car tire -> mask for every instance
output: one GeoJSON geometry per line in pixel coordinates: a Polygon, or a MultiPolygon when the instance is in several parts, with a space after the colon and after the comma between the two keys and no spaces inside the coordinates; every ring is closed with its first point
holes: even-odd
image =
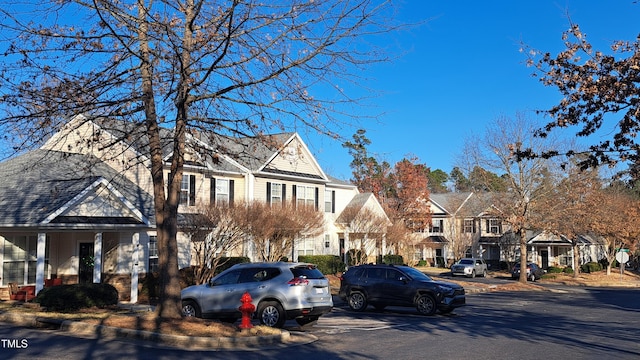
{"type": "Polygon", "coordinates": [[[201,316],[201,311],[199,307],[195,301],[191,300],[187,300],[182,302],[182,312],[183,316],[188,317],[195,317],[200,318],[201,316]]]}
{"type": "Polygon", "coordinates": [[[278,328],[282,328],[286,322],[286,318],[285,313],[282,307],[278,302],[272,301],[266,301],[259,304],[258,309],[258,317],[261,324],[271,327],[278,328]]]}
{"type": "Polygon", "coordinates": [[[431,316],[435,314],[437,310],[436,302],[434,297],[430,295],[426,294],[420,294],[416,300],[416,308],[420,314],[424,315],[431,316]]]}
{"type": "Polygon", "coordinates": [[[529,276],[529,280],[532,282],[535,282],[536,280],[535,274],[531,273],[529,276]]]}
{"type": "Polygon", "coordinates": [[[476,277],[476,273],[475,270],[472,270],[472,272],[469,277],[471,278],[475,278],[476,277]]]}
{"type": "Polygon", "coordinates": [[[354,311],[360,312],[365,310],[367,306],[367,301],[365,295],[361,292],[357,291],[353,291],[355,292],[350,293],[347,299],[348,304],[350,308],[354,311]]]}
{"type": "Polygon", "coordinates": [[[317,316],[308,316],[300,317],[295,319],[298,324],[303,327],[308,327],[312,326],[316,324],[319,318],[319,316],[315,315],[317,316]]]}
{"type": "Polygon", "coordinates": [[[485,278],[487,277],[487,270],[483,270],[482,277],[485,278]]]}

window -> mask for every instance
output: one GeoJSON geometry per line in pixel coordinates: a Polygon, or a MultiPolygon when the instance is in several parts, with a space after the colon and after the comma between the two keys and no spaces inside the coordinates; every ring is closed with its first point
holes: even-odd
{"type": "Polygon", "coordinates": [[[325,190],[325,195],[324,199],[325,205],[325,209],[324,211],[328,213],[335,213],[335,191],[331,190],[325,190]]]}
{"type": "Polygon", "coordinates": [[[325,234],[325,248],[329,248],[330,246],[330,242],[331,238],[330,234],[325,234]]]}
{"type": "Polygon", "coordinates": [[[472,219],[464,219],[463,228],[463,233],[474,233],[476,232],[475,225],[475,221],[472,219]]]}
{"type": "Polygon", "coordinates": [[[234,180],[224,179],[219,179],[211,178],[211,187],[210,204],[233,204],[234,196],[234,180]]]}
{"type": "Polygon", "coordinates": [[[498,219],[488,219],[487,222],[487,232],[493,234],[500,234],[502,233],[501,226],[501,221],[498,219]]]}
{"type": "Polygon", "coordinates": [[[304,206],[315,207],[316,201],[316,188],[307,186],[294,186],[294,197],[296,202],[296,206],[304,206]]]}
{"type": "Polygon", "coordinates": [[[148,269],[149,273],[156,272],[158,272],[158,255],[157,236],[154,235],[149,237],[149,267],[148,269]]]}
{"type": "Polygon", "coordinates": [[[286,187],[284,184],[267,182],[267,202],[270,204],[279,204],[283,203],[286,198],[286,187]]]}
{"type": "Polygon", "coordinates": [[[442,233],[443,231],[443,220],[441,219],[433,219],[432,222],[430,229],[430,232],[433,233],[442,233]]]}
{"type": "MultiPolygon", "coordinates": [[[[37,247],[37,236],[15,236],[5,238],[3,252],[4,250],[3,269],[3,283],[15,282],[19,285],[35,283],[36,279],[37,247]]],[[[46,242],[45,261],[45,278],[48,278],[48,270],[49,272],[48,259],[49,241],[48,238],[46,242]]]]}
{"type": "Polygon", "coordinates": [[[195,175],[183,174],[181,183],[180,202],[181,205],[194,206],[196,201],[195,190],[195,186],[196,182],[195,179],[195,175]]]}
{"type": "Polygon", "coordinates": [[[298,256],[313,255],[314,255],[314,253],[313,249],[314,243],[313,239],[309,239],[305,237],[296,241],[296,245],[297,251],[298,256]]]}

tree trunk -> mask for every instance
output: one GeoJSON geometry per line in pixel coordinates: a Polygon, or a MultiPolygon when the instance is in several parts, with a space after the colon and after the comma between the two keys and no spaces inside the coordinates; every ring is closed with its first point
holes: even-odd
{"type": "Polygon", "coordinates": [[[578,246],[577,241],[574,241],[573,244],[573,264],[572,264],[574,272],[573,273],[573,277],[578,279],[580,267],[579,260],[579,250],[578,246]]]}
{"type": "MultiPolygon", "coordinates": [[[[146,20],[147,12],[143,5],[139,5],[138,13],[140,25],[138,34],[141,48],[140,67],[142,82],[143,102],[145,110],[146,126],[149,145],[151,164],[151,173],[154,191],[154,206],[158,241],[159,293],[160,304],[158,304],[157,315],[162,318],[181,318],[181,307],[180,290],[177,256],[177,211],[179,200],[179,187],[183,169],[175,169],[172,165],[172,174],[169,180],[169,198],[165,199],[164,177],[163,172],[164,164],[160,134],[160,130],[158,125],[152,78],[153,74],[149,44],[147,36],[148,25],[146,20]]],[[[176,158],[181,154],[175,153],[174,158],[174,164],[176,158]]]]}
{"type": "Polygon", "coordinates": [[[520,261],[520,271],[519,282],[526,283],[527,281],[527,245],[526,232],[523,228],[518,231],[520,239],[520,254],[521,252],[520,261]]]}

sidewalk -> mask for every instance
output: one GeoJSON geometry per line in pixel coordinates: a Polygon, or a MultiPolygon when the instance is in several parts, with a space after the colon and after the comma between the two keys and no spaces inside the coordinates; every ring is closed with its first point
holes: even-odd
{"type": "MultiPolygon", "coordinates": [[[[162,345],[192,350],[235,351],[253,350],[285,347],[310,343],[316,341],[318,337],[302,332],[291,332],[283,329],[279,335],[272,335],[229,337],[201,337],[170,335],[155,332],[96,325],[81,321],[73,321],[40,317],[22,312],[5,311],[0,313],[0,322],[9,323],[24,327],[59,330],[79,337],[107,339],[122,338],[146,341],[162,345]]],[[[152,311],[153,307],[148,305],[130,304],[122,303],[119,307],[134,311],[152,311]]]]}

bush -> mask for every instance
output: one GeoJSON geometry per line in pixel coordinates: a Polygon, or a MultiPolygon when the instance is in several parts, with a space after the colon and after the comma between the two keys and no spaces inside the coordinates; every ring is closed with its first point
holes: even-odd
{"type": "Polygon", "coordinates": [[[385,264],[402,265],[404,264],[403,257],[400,255],[385,255],[383,258],[383,263],[385,264]]]}
{"type": "Polygon", "coordinates": [[[551,266],[547,269],[547,273],[562,273],[563,271],[563,269],[559,267],[551,266]]]}
{"type": "Polygon", "coordinates": [[[91,283],[89,284],[82,284],[62,285],[45,288],[39,292],[34,301],[44,307],[49,311],[66,312],[72,312],[83,308],[100,307],[105,307],[117,305],[118,301],[118,293],[115,287],[107,283],[95,284],[91,283]]]}
{"type": "Polygon", "coordinates": [[[319,270],[325,275],[330,274],[334,274],[345,271],[345,265],[339,256],[331,255],[308,255],[304,256],[299,256],[297,261],[316,264],[319,270]]]}
{"type": "Polygon", "coordinates": [[[573,274],[574,272],[573,268],[569,266],[568,266],[562,269],[562,271],[563,273],[568,274],[573,274]]]}
{"type": "Polygon", "coordinates": [[[427,261],[425,260],[420,260],[417,265],[419,267],[423,267],[427,266],[427,261]]]}
{"type": "Polygon", "coordinates": [[[586,273],[590,273],[600,271],[602,270],[602,266],[600,263],[596,262],[588,262],[590,263],[586,263],[581,266],[581,272],[586,273]]]}

